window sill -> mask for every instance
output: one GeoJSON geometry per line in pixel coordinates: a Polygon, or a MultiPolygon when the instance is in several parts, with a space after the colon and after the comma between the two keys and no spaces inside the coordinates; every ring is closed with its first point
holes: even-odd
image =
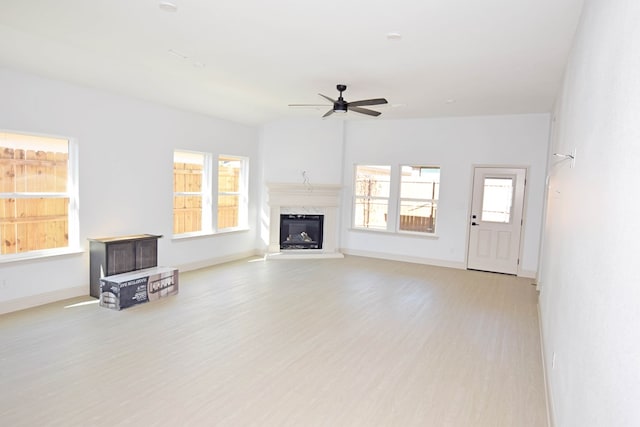
{"type": "Polygon", "coordinates": [[[349,228],[348,231],[352,232],[377,234],[384,235],[391,235],[403,237],[414,238],[419,238],[435,240],[439,239],[438,235],[430,233],[425,233],[406,231],[394,231],[374,229],[356,228],[349,228]]]}
{"type": "Polygon", "coordinates": [[[33,251],[25,253],[5,255],[0,256],[0,264],[43,259],[54,257],[79,254],[85,253],[82,248],[62,248],[60,249],[53,249],[37,251],[33,251]]]}
{"type": "Polygon", "coordinates": [[[250,230],[248,227],[239,228],[227,229],[216,231],[207,231],[201,232],[185,233],[172,236],[172,240],[182,240],[196,238],[207,237],[211,237],[219,235],[236,233],[241,232],[246,232],[250,230]]]}

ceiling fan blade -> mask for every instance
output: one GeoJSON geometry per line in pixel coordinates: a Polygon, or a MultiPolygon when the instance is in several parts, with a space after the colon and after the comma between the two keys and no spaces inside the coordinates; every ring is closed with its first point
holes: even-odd
{"type": "Polygon", "coordinates": [[[331,105],[323,104],[288,104],[289,107],[326,107],[331,105]]]}
{"type": "Polygon", "coordinates": [[[348,106],[351,107],[367,106],[378,105],[387,104],[388,102],[386,99],[382,98],[379,98],[375,99],[362,100],[358,101],[350,102],[349,101],[348,106]]]}
{"type": "Polygon", "coordinates": [[[318,95],[319,95],[324,98],[328,100],[333,103],[337,103],[335,102],[337,101],[325,95],[319,93],[318,95]]]}
{"type": "Polygon", "coordinates": [[[359,107],[352,107],[350,104],[348,110],[372,116],[377,116],[381,115],[381,113],[376,111],[359,107]]]}
{"type": "Polygon", "coordinates": [[[327,117],[334,113],[333,109],[330,110],[326,112],[328,113],[326,113],[321,117],[323,118],[327,117]]]}

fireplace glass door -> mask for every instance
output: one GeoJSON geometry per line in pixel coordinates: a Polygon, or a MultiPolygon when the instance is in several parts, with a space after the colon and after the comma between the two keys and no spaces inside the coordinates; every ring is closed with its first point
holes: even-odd
{"type": "Polygon", "coordinates": [[[281,250],[303,249],[322,249],[323,227],[323,215],[286,214],[281,216],[280,221],[280,246],[281,250]]]}

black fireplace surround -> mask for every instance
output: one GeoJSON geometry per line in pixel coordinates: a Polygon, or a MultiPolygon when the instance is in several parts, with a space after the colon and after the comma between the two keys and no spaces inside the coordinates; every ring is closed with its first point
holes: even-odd
{"type": "Polygon", "coordinates": [[[290,214],[282,214],[280,217],[280,250],[315,249],[322,249],[323,231],[323,223],[324,215],[290,214]]]}

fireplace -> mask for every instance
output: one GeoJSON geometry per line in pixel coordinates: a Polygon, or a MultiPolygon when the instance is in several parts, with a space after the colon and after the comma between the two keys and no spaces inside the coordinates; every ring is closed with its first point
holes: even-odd
{"type": "Polygon", "coordinates": [[[338,251],[338,217],[341,186],[329,184],[302,184],[268,183],[268,203],[270,212],[268,225],[269,239],[266,257],[270,259],[341,258],[345,256],[338,251]]]}
{"type": "Polygon", "coordinates": [[[280,250],[303,249],[322,249],[324,215],[290,214],[281,214],[280,219],[280,250]]]}

